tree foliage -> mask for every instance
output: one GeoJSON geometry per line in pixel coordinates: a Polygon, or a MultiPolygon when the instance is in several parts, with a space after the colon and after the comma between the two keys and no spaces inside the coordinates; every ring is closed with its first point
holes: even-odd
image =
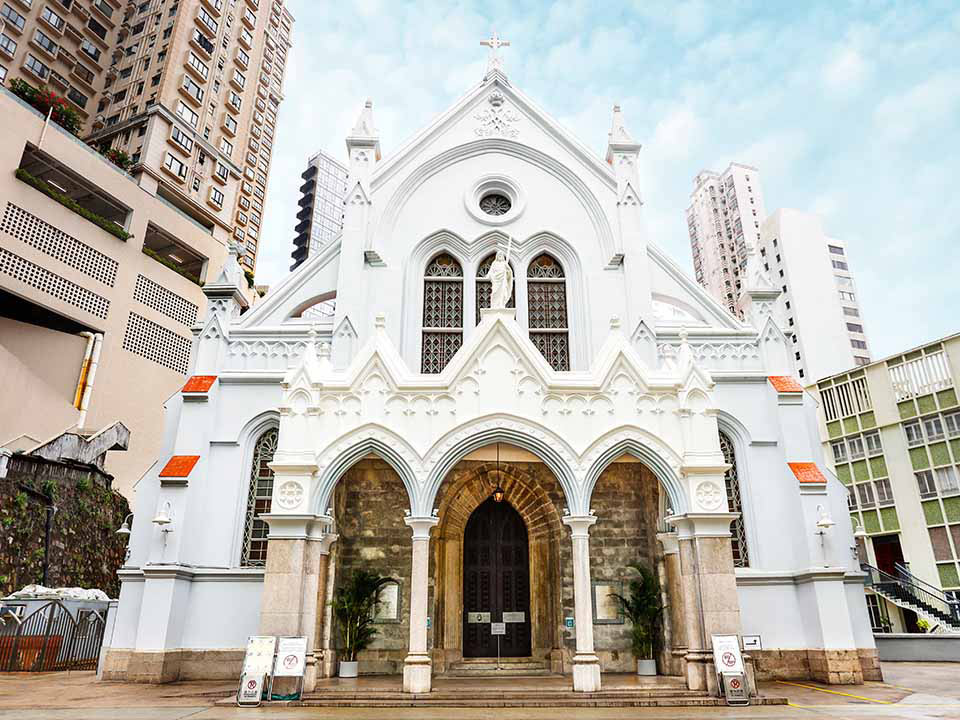
{"type": "Polygon", "coordinates": [[[333,612],[338,622],[339,631],[343,642],[344,660],[349,662],[356,661],[358,653],[368,647],[378,632],[372,625],[374,610],[382,590],[392,579],[364,569],[355,569],[344,585],[337,590],[332,605],[333,612]]]}
{"type": "Polygon", "coordinates": [[[662,616],[666,606],[662,602],[661,588],[658,577],[654,571],[645,565],[638,563],[627,566],[638,574],[629,584],[629,595],[612,594],[623,614],[631,623],[631,635],[632,651],[636,659],[652,659],[660,646],[662,616]]]}

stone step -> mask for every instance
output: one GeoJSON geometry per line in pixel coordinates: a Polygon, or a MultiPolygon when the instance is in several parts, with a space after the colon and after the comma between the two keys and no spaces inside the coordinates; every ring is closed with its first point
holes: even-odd
{"type": "MultiPolygon", "coordinates": [[[[379,699],[371,697],[348,699],[306,697],[302,700],[283,703],[292,706],[317,707],[439,707],[506,708],[549,707],[553,708],[640,707],[705,707],[722,706],[726,704],[722,698],[701,695],[692,696],[634,697],[586,697],[582,695],[577,697],[517,698],[480,698],[462,697],[444,699],[420,696],[412,698],[408,696],[379,699]]],[[[782,705],[788,703],[785,698],[765,698],[753,698],[751,705],[782,705]]]]}
{"type": "Polygon", "coordinates": [[[704,697],[704,692],[692,690],[664,688],[607,690],[590,693],[581,693],[570,690],[538,690],[534,689],[518,690],[488,690],[467,688],[454,691],[439,690],[429,693],[409,695],[400,691],[374,689],[366,691],[348,690],[325,690],[306,694],[305,698],[320,700],[324,699],[339,700],[371,699],[384,700],[398,699],[421,700],[475,699],[480,700],[492,699],[505,700],[528,699],[584,699],[608,699],[670,697],[704,697]]]}

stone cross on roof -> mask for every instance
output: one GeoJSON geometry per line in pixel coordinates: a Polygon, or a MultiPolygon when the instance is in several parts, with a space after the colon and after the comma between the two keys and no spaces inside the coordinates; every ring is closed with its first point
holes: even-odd
{"type": "Polygon", "coordinates": [[[490,76],[493,71],[498,71],[503,72],[503,60],[499,53],[499,48],[505,46],[510,46],[510,41],[502,40],[495,29],[489,39],[482,40],[480,44],[489,48],[487,69],[485,79],[490,76]]]}

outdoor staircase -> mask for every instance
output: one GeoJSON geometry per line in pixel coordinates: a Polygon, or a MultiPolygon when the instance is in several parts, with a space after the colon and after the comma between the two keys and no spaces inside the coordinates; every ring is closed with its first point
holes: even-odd
{"type": "Polygon", "coordinates": [[[459,662],[452,663],[443,674],[448,677],[531,677],[552,675],[549,666],[546,662],[512,658],[498,661],[494,659],[481,658],[479,659],[465,659],[459,662]]]}
{"type": "Polygon", "coordinates": [[[960,633],[960,604],[952,601],[942,591],[911,574],[904,565],[895,564],[896,575],[892,575],[867,564],[861,564],[861,569],[868,573],[867,586],[880,596],[898,606],[912,611],[929,623],[932,633],[960,633]]]}

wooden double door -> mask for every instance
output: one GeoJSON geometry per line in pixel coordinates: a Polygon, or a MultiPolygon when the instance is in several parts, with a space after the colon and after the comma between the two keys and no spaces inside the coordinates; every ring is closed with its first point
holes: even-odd
{"type": "Polygon", "coordinates": [[[529,609],[530,583],[529,552],[527,528],[520,514],[506,501],[497,502],[490,498],[474,510],[466,525],[463,548],[463,656],[469,658],[497,656],[497,636],[492,634],[491,623],[505,622],[505,634],[500,636],[500,655],[504,657],[527,657],[531,655],[531,630],[529,609]]]}

